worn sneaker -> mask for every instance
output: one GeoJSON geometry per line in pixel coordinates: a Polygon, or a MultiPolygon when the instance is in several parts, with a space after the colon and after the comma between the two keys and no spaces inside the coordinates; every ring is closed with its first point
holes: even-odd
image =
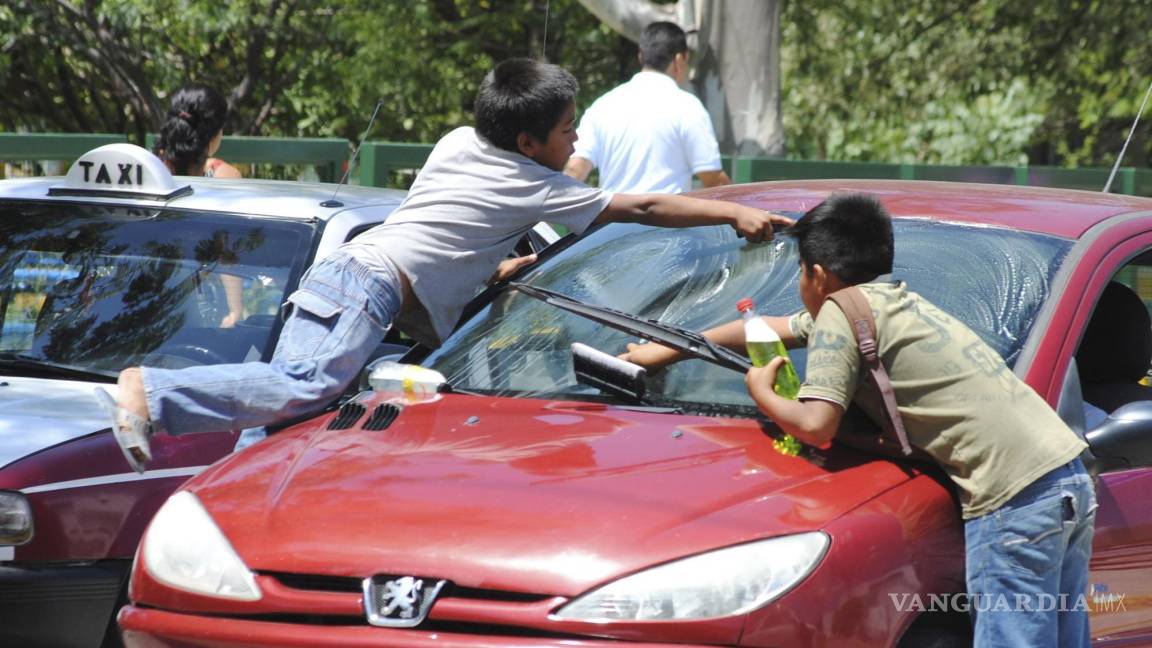
{"type": "Polygon", "coordinates": [[[134,471],[141,474],[145,472],[144,464],[151,461],[150,439],[152,432],[150,421],[121,408],[107,391],[97,386],[94,390],[97,400],[110,417],[112,432],[127,462],[134,471]]]}

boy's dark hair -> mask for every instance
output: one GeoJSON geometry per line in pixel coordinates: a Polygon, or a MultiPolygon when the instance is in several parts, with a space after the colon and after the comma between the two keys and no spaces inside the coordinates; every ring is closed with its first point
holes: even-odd
{"type": "Polygon", "coordinates": [[[809,271],[817,263],[843,281],[853,285],[867,282],[892,271],[894,245],[890,216],[875,197],[865,194],[839,194],[830,197],[806,213],[784,232],[797,240],[800,258],[809,271]]]}
{"type": "Polygon", "coordinates": [[[224,98],[212,88],[201,85],[190,85],[182,88],[173,96],[170,107],[153,148],[154,152],[178,175],[188,175],[193,168],[203,165],[207,158],[208,146],[217,133],[222,131],[228,116],[228,105],[224,98]]]}
{"type": "Polygon", "coordinates": [[[516,140],[520,133],[527,133],[542,143],[546,142],[550,132],[560,119],[568,105],[574,101],[578,86],[575,77],[562,67],[526,58],[513,58],[499,63],[484,77],[474,107],[476,131],[493,145],[512,152],[519,152],[516,140]]]}
{"type": "Polygon", "coordinates": [[[677,55],[688,50],[686,34],[679,26],[671,22],[661,21],[649,24],[643,30],[639,41],[640,63],[645,68],[650,68],[661,72],[665,71],[677,55]]]}

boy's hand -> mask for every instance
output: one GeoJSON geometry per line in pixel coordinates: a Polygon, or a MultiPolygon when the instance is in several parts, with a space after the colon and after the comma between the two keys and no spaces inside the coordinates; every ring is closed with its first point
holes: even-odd
{"type": "Polygon", "coordinates": [[[628,343],[626,352],[618,355],[618,358],[645,368],[651,371],[656,371],[676,362],[680,359],[680,352],[656,343],[648,343],[642,344],[628,343]]]}
{"type": "Polygon", "coordinates": [[[789,360],[782,356],[777,356],[763,367],[754,367],[748,370],[745,379],[750,395],[759,403],[759,396],[776,393],[774,389],[777,379],[778,370],[789,360]]]}
{"type": "Polygon", "coordinates": [[[773,224],[786,225],[794,224],[794,220],[789,217],[763,210],[737,205],[736,216],[732,226],[739,234],[750,242],[756,243],[773,239],[773,224]]]}
{"type": "Polygon", "coordinates": [[[489,286],[509,278],[522,268],[537,261],[537,254],[530,254],[524,256],[506,259],[499,264],[497,270],[487,282],[489,286]]]}

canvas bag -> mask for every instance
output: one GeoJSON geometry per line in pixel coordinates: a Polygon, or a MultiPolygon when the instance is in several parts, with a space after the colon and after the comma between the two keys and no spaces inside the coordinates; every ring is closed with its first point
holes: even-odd
{"type": "Polygon", "coordinates": [[[871,308],[862,290],[856,286],[851,286],[830,294],[827,299],[835,303],[845,314],[855,335],[861,356],[861,370],[867,384],[879,397],[883,419],[879,432],[872,426],[859,424],[863,416],[847,417],[834,438],[835,442],[866,452],[896,458],[931,461],[931,456],[910,444],[895,399],[891,380],[879,357],[876,336],[876,327],[871,308]]]}

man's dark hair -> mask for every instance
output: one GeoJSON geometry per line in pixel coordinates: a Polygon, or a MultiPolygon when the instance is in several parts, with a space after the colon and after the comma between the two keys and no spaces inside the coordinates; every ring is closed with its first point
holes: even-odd
{"type": "Polygon", "coordinates": [[[649,24],[643,30],[639,41],[640,61],[644,68],[649,68],[663,72],[667,69],[677,55],[688,50],[685,32],[677,24],[670,22],[662,21],[649,24]]]}
{"type": "Polygon", "coordinates": [[[476,129],[479,134],[495,146],[513,152],[519,152],[516,140],[520,133],[527,133],[542,143],[547,141],[548,135],[564,113],[569,103],[574,101],[578,86],[575,77],[562,67],[526,58],[513,58],[499,63],[486,75],[480,86],[474,108],[476,129]]]}
{"type": "Polygon", "coordinates": [[[810,271],[816,263],[843,281],[853,285],[867,282],[892,271],[894,245],[890,216],[875,197],[865,194],[840,194],[833,195],[806,213],[784,232],[797,240],[800,259],[810,271]]]}

